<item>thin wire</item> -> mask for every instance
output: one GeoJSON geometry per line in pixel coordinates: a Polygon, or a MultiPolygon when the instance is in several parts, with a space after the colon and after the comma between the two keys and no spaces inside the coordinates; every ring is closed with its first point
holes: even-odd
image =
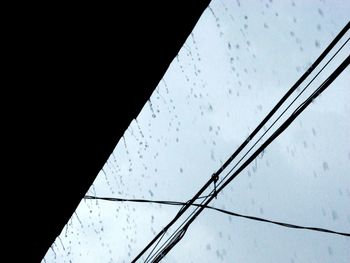
{"type": "MultiPolygon", "coordinates": [[[[177,228],[168,238],[157,250],[154,254],[154,255],[150,257],[151,253],[155,250],[156,246],[161,242],[159,240],[156,245],[152,250],[151,252],[147,257],[145,261],[146,262],[150,262],[146,260],[149,258],[149,260],[150,260],[155,257],[160,250],[170,241],[168,240],[173,240],[175,236],[179,234],[180,229],[190,218],[199,208],[199,206],[195,205],[197,206],[190,214],[177,228]]],[[[203,199],[200,205],[204,205],[203,204],[207,199],[207,198],[211,196],[213,194],[209,194],[209,195],[197,197],[196,200],[203,199]]],[[[188,202],[182,203],[180,204],[184,206],[182,206],[178,213],[179,214],[185,206],[185,205],[189,204],[191,200],[186,201],[188,202]]],[[[161,203],[164,204],[168,204],[166,203],[161,203]]],[[[158,201],[161,202],[163,201],[158,201]]],[[[191,205],[194,203],[190,204],[191,205]]]]}
{"type": "Polygon", "coordinates": [[[162,251],[163,252],[155,255],[156,256],[152,261],[152,263],[156,263],[161,261],[168,252],[182,239],[185,234],[187,230],[187,228],[180,229],[182,230],[178,232],[166,246],[162,251]]]}
{"type": "MultiPolygon", "coordinates": [[[[188,221],[200,208],[204,204],[207,199],[208,198],[214,194],[210,194],[206,196],[203,196],[204,199],[202,201],[199,205],[195,205],[197,206],[186,218],[176,229],[169,237],[158,249],[155,253],[150,259],[150,260],[156,256],[159,252],[167,243],[171,239],[181,231],[180,229],[185,225],[188,221]]],[[[185,204],[186,204],[189,202],[187,201],[185,204]]],[[[197,198],[198,199],[202,197],[197,198]]],[[[181,207],[180,211],[182,209],[181,207]]],[[[213,191],[214,193],[214,190],[213,191]]]]}
{"type": "MultiPolygon", "coordinates": [[[[194,203],[190,206],[202,207],[222,213],[237,217],[239,217],[262,222],[269,223],[277,225],[284,227],[298,229],[302,229],[321,232],[339,235],[350,237],[350,233],[335,231],[327,229],[315,227],[304,226],[281,222],[276,221],[258,217],[246,215],[226,210],[207,205],[203,205],[194,203]]],[[[174,201],[161,201],[157,200],[137,199],[110,198],[108,197],[88,196],[84,196],[85,199],[112,201],[113,202],[121,202],[154,203],[174,206],[178,206],[186,204],[186,202],[174,201]]]]}
{"type": "MultiPolygon", "coordinates": [[[[237,171],[233,173],[230,177],[217,191],[218,192],[222,191],[234,178],[256,158],[264,149],[284,131],[310,104],[313,100],[323,92],[344,70],[348,66],[350,62],[350,54],[333,73],[325,80],[313,94],[309,96],[307,100],[306,99],[281,126],[270,136],[264,144],[260,146],[256,152],[244,163],[240,167],[237,171]]],[[[188,221],[184,227],[187,229],[199,215],[204,209],[202,206],[188,221]]],[[[209,204],[214,197],[212,195],[206,203],[205,206],[209,204]]],[[[168,253],[170,251],[162,251],[164,252],[168,253]]]]}
{"type": "Polygon", "coordinates": [[[350,20],[331,42],[321,54],[307,70],[294,84],[284,95],[277,103],[272,109],[251,133],[248,137],[235,151],[226,161],[219,169],[216,173],[220,174],[231,162],[243,149],[249,142],[258,132],[275,113],[288,98],[297,88],[311,73],[320,63],[334,47],[337,43],[345,34],[349,30],[350,26],[350,20]]]}
{"type": "MultiPolygon", "coordinates": [[[[147,257],[144,262],[147,262],[148,259],[152,259],[157,253],[168,241],[171,237],[175,235],[176,232],[184,223],[163,243],[163,244],[155,253],[153,256],[151,256],[153,252],[161,241],[165,235],[167,231],[165,231],[154,246],[153,248],[147,257]]],[[[190,205],[192,205],[191,200],[189,200],[185,202],[176,202],[166,201],[162,201],[152,202],[154,203],[158,203],[168,205],[182,205],[181,209],[178,211],[177,215],[182,211],[184,207],[190,203],[190,205]]],[[[209,197],[209,195],[205,196],[200,196],[195,200],[209,197]]],[[[147,201],[149,201],[148,199],[147,201]]],[[[198,209],[197,207],[196,209],[198,209]]]]}
{"type": "MultiPolygon", "coordinates": [[[[226,174],[222,180],[217,184],[218,188],[223,182],[231,173],[237,166],[247,155],[266,134],[275,124],[285,113],[294,103],[310,85],[315,79],[325,68],[334,58],[343,48],[349,41],[350,39],[349,37],[343,44],[336,52],[327,62],[319,71],[296,97],[278,117],[269,127],[249,149],[243,156],[234,166],[234,167],[229,170],[226,174]]],[[[211,191],[209,195],[205,196],[205,200],[201,203],[203,204],[206,199],[211,196],[215,193],[215,189],[211,191]]]]}
{"type": "Polygon", "coordinates": [[[208,194],[210,195],[201,196],[197,198],[197,200],[202,199],[204,199],[209,197],[213,194],[208,194]]]}
{"type": "Polygon", "coordinates": [[[202,187],[195,195],[186,205],[182,207],[173,219],[156,235],[146,246],[133,260],[132,262],[136,262],[155,242],[161,237],[164,232],[167,232],[170,227],[181,217],[190,206],[190,204],[194,202],[207,188],[212,182],[216,180],[216,177],[212,176],[202,187]]]}
{"type": "MultiPolygon", "coordinates": [[[[219,187],[223,182],[231,173],[244,158],[252,149],[266,134],[275,124],[285,113],[294,103],[310,85],[316,78],[334,58],[343,48],[348,42],[350,39],[349,37],[343,44],[336,52],[327,62],[319,71],[296,97],[269,127],[249,149],[239,161],[235,164],[233,168],[230,169],[226,174],[222,180],[218,183],[217,187],[219,187]]],[[[200,203],[202,204],[206,201],[208,197],[212,196],[215,192],[215,189],[210,192],[210,194],[202,197],[197,198],[197,199],[204,198],[204,200],[200,203]]],[[[189,217],[190,217],[199,209],[197,208],[192,212],[176,230],[174,233],[174,235],[178,229],[186,222],[188,221],[189,217]]],[[[170,235],[170,237],[168,240],[172,237],[170,235]]]]}
{"type": "Polygon", "coordinates": [[[266,134],[275,124],[285,113],[304,92],[319,75],[324,69],[334,58],[342,49],[348,42],[350,39],[349,37],[344,43],[336,52],[327,62],[319,71],[309,82],[304,88],[293,100],[287,107],[278,117],[269,127],[259,138],[249,149],[234,166],[234,167],[230,169],[230,170],[218,184],[219,187],[222,183],[228,176],[238,165],[248,154],[256,145],[266,134]]]}
{"type": "MultiPolygon", "coordinates": [[[[304,88],[298,95],[269,127],[260,137],[258,140],[248,151],[237,163],[233,168],[231,168],[229,172],[227,172],[223,179],[218,183],[217,187],[219,187],[223,182],[231,173],[244,158],[252,149],[266,134],[285,113],[291,106],[301,95],[310,85],[315,79],[343,48],[350,38],[348,38],[344,43],[336,52],[319,71],[313,78],[304,88]]],[[[199,208],[197,206],[197,208],[190,213],[190,214],[183,222],[173,233],[166,241],[163,245],[164,246],[166,242],[168,242],[184,224],[188,221],[191,216],[197,212],[199,208]]],[[[215,193],[215,189],[211,191],[209,195],[203,197],[204,199],[201,203],[201,205],[203,205],[207,199],[215,193]]],[[[156,250],[159,251],[160,249],[156,250]]]]}
{"type": "MultiPolygon", "coordinates": [[[[218,185],[219,187],[228,176],[238,165],[244,158],[261,139],[275,124],[301,95],[310,85],[316,78],[324,69],[334,58],[336,56],[349,40],[348,38],[345,42],[337,51],[327,62],[311,80],[298,95],[269,127],[258,140],[254,145],[250,147],[250,148],[234,167],[230,169],[230,170],[225,176],[219,183],[218,185]]],[[[173,236],[178,234],[181,229],[181,228],[185,223],[187,224],[190,218],[197,212],[199,208],[198,208],[193,211],[173,233],[157,251],[156,253],[158,253],[162,248],[173,236]]],[[[203,203],[207,201],[208,197],[212,196],[214,192],[215,194],[216,189],[212,190],[210,194],[205,197],[201,204],[202,205],[204,204],[203,203]]],[[[292,115],[301,107],[302,107],[307,100],[306,100],[294,111],[292,115]]],[[[312,96],[314,96],[317,91],[316,89],[309,98],[312,96]]],[[[323,85],[323,84],[317,89],[320,90],[323,85]]],[[[167,248],[165,247],[163,251],[167,248]]],[[[172,242],[173,240],[169,241],[172,242]]]]}
{"type": "MultiPolygon", "coordinates": [[[[179,234],[179,233],[186,223],[188,222],[192,215],[194,215],[196,211],[200,209],[200,206],[197,206],[183,222],[177,228],[169,237],[157,250],[154,254],[150,259],[150,260],[156,256],[160,251],[169,241],[169,240],[173,240],[174,237],[179,234]]],[[[204,199],[200,205],[202,206],[205,201],[204,199]]],[[[193,204],[192,202],[191,206],[193,204]]]]}
{"type": "MultiPolygon", "coordinates": [[[[350,25],[349,21],[337,36],[336,36],[328,46],[302,76],[298,80],[287,92],[278,102],[274,107],[260,123],[250,135],[234,153],[228,159],[220,168],[216,173],[216,175],[220,174],[231,162],[241,151],[256,134],[280,107],[286,100],[296,89],[311,73],[318,65],[342,37],[349,29],[350,25]]],[[[133,260],[136,261],[145,250],[147,247],[133,260]]],[[[205,197],[202,203],[206,201],[208,197],[205,197]]],[[[181,212],[185,209],[181,208],[180,210],[181,212]]],[[[196,210],[189,215],[191,216],[196,210]]],[[[154,240],[150,241],[153,242],[154,240]]],[[[187,206],[188,208],[188,203],[187,206]]]]}
{"type": "MultiPolygon", "coordinates": [[[[310,104],[313,100],[323,92],[344,70],[348,66],[350,62],[350,54],[341,64],[319,87],[313,94],[308,97],[308,99],[303,102],[284,123],[267,139],[267,141],[262,144],[255,153],[246,160],[230,177],[217,191],[218,192],[222,191],[230,182],[260,154],[264,149],[284,131],[310,104]]],[[[201,207],[192,218],[191,217],[183,228],[187,229],[199,215],[203,211],[205,207],[201,207]]],[[[206,203],[205,206],[209,204],[214,197],[212,195],[206,203]]],[[[163,250],[161,254],[165,255],[171,250],[163,250]]],[[[177,244],[172,244],[172,247],[176,245],[177,244]]]]}
{"type": "MultiPolygon", "coordinates": [[[[165,231],[154,246],[153,248],[145,260],[146,263],[148,259],[152,254],[155,249],[161,241],[165,235],[166,233],[165,231]]],[[[172,205],[174,205],[173,203],[172,205]]]]}

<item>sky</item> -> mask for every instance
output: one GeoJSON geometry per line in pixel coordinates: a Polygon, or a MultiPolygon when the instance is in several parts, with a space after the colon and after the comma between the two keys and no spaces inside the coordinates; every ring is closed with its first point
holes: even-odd
{"type": "MultiPolygon", "coordinates": [[[[332,1],[259,1],[213,0],[204,13],[137,118],[133,120],[89,190],[87,194],[106,197],[185,201],[190,199],[245,139],[284,94],[315,60],[349,20],[350,1],[332,1]]],[[[211,205],[231,211],[287,223],[318,227],[350,233],[350,104],[350,69],[348,68],[283,133],[214,199],[211,205]]],[[[291,229],[205,210],[190,227],[185,236],[162,262],[172,262],[346,262],[350,260],[350,238],[305,230],[291,229]]],[[[142,203],[124,203],[99,200],[82,200],[76,211],[48,251],[42,262],[130,262],[175,215],[181,207],[142,203]]],[[[350,53],[350,42],[344,47],[286,113],[292,113],[350,53]]],[[[350,36],[349,31],[326,59],[327,61],[350,36]]],[[[316,73],[313,73],[293,96],[295,98],[316,73]]],[[[287,117],[282,117],[276,127],[287,117]]]]}

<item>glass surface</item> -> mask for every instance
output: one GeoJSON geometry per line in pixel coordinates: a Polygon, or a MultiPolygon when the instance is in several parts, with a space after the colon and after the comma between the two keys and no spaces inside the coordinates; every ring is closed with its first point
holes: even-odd
{"type": "MultiPolygon", "coordinates": [[[[213,0],[204,13],[137,118],[132,122],[86,195],[107,197],[186,201],[191,198],[247,137],[286,92],[315,60],[349,20],[350,1],[253,1],[213,0]]],[[[285,131],[213,200],[212,206],[235,212],[298,225],[319,227],[349,233],[350,229],[350,85],[350,70],[348,67],[320,97],[315,100],[285,131]]],[[[163,262],[345,262],[350,262],[350,238],[331,234],[288,228],[227,215],[206,209],[190,227],[185,236],[165,258],[163,262]]],[[[130,262],[146,245],[175,215],[181,207],[144,203],[116,202],[100,200],[82,200],[75,213],[47,253],[42,262],[130,262]]],[[[285,114],[291,114],[350,53],[349,42],[285,114]]],[[[348,32],[326,60],[350,37],[348,32]]],[[[306,80],[292,97],[296,96],[306,85],[306,80]]],[[[276,125],[285,120],[285,115],[276,125]]]]}

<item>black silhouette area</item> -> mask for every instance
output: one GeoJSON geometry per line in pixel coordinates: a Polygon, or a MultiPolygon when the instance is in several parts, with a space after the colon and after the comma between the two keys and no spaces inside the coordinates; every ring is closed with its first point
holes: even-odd
{"type": "MultiPolygon", "coordinates": [[[[12,117],[16,133],[15,152],[11,157],[16,163],[16,167],[12,167],[11,177],[15,179],[14,185],[26,199],[16,203],[16,209],[20,210],[19,224],[20,232],[14,245],[20,247],[28,262],[40,262],[75,210],[131,121],[138,115],[208,4],[209,0],[193,1],[125,1],[112,4],[89,3],[62,5],[38,6],[37,11],[29,14],[19,25],[19,42],[16,47],[20,55],[19,66],[21,70],[17,77],[21,84],[14,92],[13,97],[15,101],[14,107],[18,107],[12,117]]],[[[12,255],[15,263],[17,255],[12,255]]]]}

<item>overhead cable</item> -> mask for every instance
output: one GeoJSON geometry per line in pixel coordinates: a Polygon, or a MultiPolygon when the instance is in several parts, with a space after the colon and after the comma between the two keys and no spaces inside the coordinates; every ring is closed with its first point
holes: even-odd
{"type": "MultiPolygon", "coordinates": [[[[303,229],[308,230],[328,233],[333,234],[350,237],[350,233],[341,232],[317,227],[313,227],[303,226],[282,222],[274,221],[259,217],[246,215],[218,208],[211,206],[206,206],[199,204],[194,203],[190,206],[202,207],[232,216],[244,218],[257,221],[274,224],[284,227],[298,229],[303,229]]],[[[151,203],[167,205],[176,206],[181,206],[186,204],[186,202],[174,201],[151,200],[143,199],[129,199],[121,198],[103,197],[86,195],[83,199],[90,200],[99,200],[117,202],[126,202],[147,203],[151,203]]]]}
{"type": "MultiPolygon", "coordinates": [[[[268,138],[266,142],[261,145],[258,150],[233,173],[222,185],[217,191],[218,193],[224,189],[235,177],[257,157],[264,149],[286,129],[310,104],[317,97],[337,78],[350,63],[350,54],[333,73],[320,85],[318,89],[313,92],[293,113],[272,135],[268,138]]],[[[210,196],[206,202],[197,211],[197,212],[192,215],[182,227],[179,231],[182,232],[184,228],[186,232],[188,228],[204,209],[212,200],[215,196],[210,196]]],[[[156,255],[154,260],[151,262],[158,262],[180,241],[183,236],[180,238],[173,240],[171,245],[168,245],[156,255]]]]}
{"type": "MultiPolygon", "coordinates": [[[[178,213],[170,223],[160,232],[155,237],[135,258],[132,262],[136,262],[159,238],[164,236],[163,234],[177,221],[194,202],[206,189],[211,183],[218,180],[218,176],[244,148],[251,140],[261,129],[266,123],[275,113],[288,98],[321,62],[337,43],[348,30],[350,26],[350,22],[349,21],[342,30],[333,40],[317,59],[309,68],[280,100],[275,106],[260,123],[247,138],[219,169],[206,183],[196,195],[187,203],[182,207],[178,213]]],[[[228,182],[232,180],[231,177],[218,189],[218,192],[226,186],[228,182]]],[[[213,197],[204,198],[203,203],[209,203],[213,197]]],[[[203,208],[201,207],[197,210],[196,210],[194,218],[201,212],[203,208]]],[[[281,127],[274,133],[275,135],[277,131],[279,131],[281,127]]],[[[247,165],[247,160],[241,167],[245,164],[247,165]]],[[[189,222],[193,222],[192,218],[189,222]]],[[[255,155],[254,153],[251,157],[255,155]]],[[[266,146],[271,142],[270,141],[266,146]]],[[[180,235],[176,235],[179,237],[180,235]]],[[[265,145],[266,143],[262,144],[265,145]]],[[[250,160],[251,158],[247,159],[250,160]]]]}

